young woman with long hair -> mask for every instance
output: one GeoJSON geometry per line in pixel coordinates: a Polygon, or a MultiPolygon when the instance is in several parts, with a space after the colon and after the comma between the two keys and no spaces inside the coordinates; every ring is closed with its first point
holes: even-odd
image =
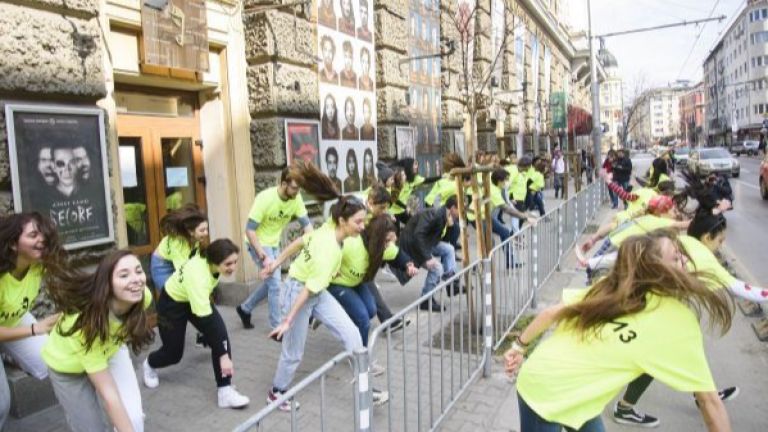
{"type": "MultiPolygon", "coordinates": [[[[37,213],[19,213],[0,218],[0,351],[11,357],[24,371],[41,380],[48,376],[48,370],[39,354],[46,340],[46,335],[53,327],[59,316],[52,315],[38,321],[29,312],[39,293],[41,284],[53,270],[59,268],[63,253],[54,224],[48,219],[37,213]]],[[[10,408],[10,391],[2,363],[0,360],[0,430],[5,422],[10,408]]]]}
{"type": "Polygon", "coordinates": [[[199,251],[200,246],[208,236],[208,223],[206,215],[194,204],[189,204],[179,209],[171,212],[164,216],[160,221],[161,230],[164,236],[150,258],[150,272],[155,289],[159,292],[163,290],[166,281],[175,271],[195,253],[199,251]]]}
{"type": "Polygon", "coordinates": [[[101,260],[94,274],[75,273],[59,276],[48,290],[54,302],[63,315],[49,337],[41,354],[50,371],[51,382],[58,399],[63,408],[70,428],[76,432],[104,431],[110,429],[139,432],[144,430],[144,416],[138,383],[128,349],[137,354],[152,342],[153,332],[145,311],[152,301],[152,295],[146,284],[146,276],[137,257],[129,251],[121,250],[111,253],[101,260]],[[106,413],[107,424],[102,413],[106,413]]]}
{"type": "Polygon", "coordinates": [[[191,323],[203,336],[204,340],[211,350],[211,360],[218,392],[218,407],[223,408],[241,408],[249,404],[249,398],[238,393],[231,384],[234,368],[231,352],[231,345],[225,324],[215,305],[211,303],[210,296],[213,290],[218,284],[220,276],[231,276],[236,269],[239,252],[239,248],[229,239],[218,239],[187,261],[169,278],[157,304],[159,329],[162,345],[159,349],[149,354],[143,365],[143,381],[148,388],[156,388],[159,384],[159,378],[156,370],[178,363],[182,359],[187,322],[191,323]]]}
{"type": "Polygon", "coordinates": [[[425,183],[425,178],[418,174],[419,164],[416,159],[408,157],[399,160],[394,164],[402,169],[406,180],[403,182],[398,194],[395,197],[394,193],[392,198],[396,198],[390,211],[401,224],[405,224],[410,216],[408,209],[408,202],[411,196],[417,187],[425,183]]]}
{"type": "MultiPolygon", "coordinates": [[[[326,326],[343,344],[347,352],[363,347],[360,333],[345,311],[326,289],[340,269],[342,260],[342,245],[346,239],[359,236],[365,226],[366,208],[362,200],[354,196],[341,196],[330,179],[312,164],[300,164],[303,189],[320,201],[338,200],[331,207],[331,219],[318,229],[297,239],[281,252],[279,257],[262,270],[262,274],[268,274],[293,255],[299,254],[291,264],[287,278],[284,282],[282,304],[284,320],[270,334],[271,338],[282,341],[282,349],[272,387],[267,396],[268,403],[274,402],[289,386],[302,359],[311,315],[326,326]]],[[[291,411],[291,404],[287,401],[278,408],[284,411],[291,411]]]]}
{"type": "Polygon", "coordinates": [[[587,290],[564,290],[562,303],[546,309],[532,321],[505,355],[507,374],[514,375],[519,371],[517,380],[522,432],[559,430],[561,426],[570,431],[604,431],[600,414],[625,385],[645,373],[682,392],[694,392],[708,430],[730,431],[728,415],[717,393],[704,351],[700,322],[705,312],[708,323],[725,333],[730,327],[733,308],[723,290],[713,291],[685,268],[686,257],[672,230],[659,230],[642,236],[634,236],[621,243],[616,264],[609,274],[587,290]],[[555,329],[550,337],[541,342],[523,364],[527,344],[554,325],[555,329]]]}

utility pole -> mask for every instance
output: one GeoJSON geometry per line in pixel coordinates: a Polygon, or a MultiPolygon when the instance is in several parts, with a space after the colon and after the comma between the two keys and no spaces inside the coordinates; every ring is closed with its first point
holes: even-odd
{"type": "Polygon", "coordinates": [[[593,35],[591,5],[591,0],[587,0],[589,45],[592,103],[592,112],[593,126],[592,130],[593,138],[593,148],[595,159],[595,165],[600,166],[602,162],[601,151],[601,144],[602,126],[600,120],[599,83],[596,73],[597,69],[596,58],[596,54],[593,41],[596,38],[603,38],[645,32],[675,27],[691,25],[696,25],[712,21],[721,21],[727,18],[725,15],[689,21],[683,21],[675,23],[640,28],[617,32],[608,33],[601,35],[593,35]]]}

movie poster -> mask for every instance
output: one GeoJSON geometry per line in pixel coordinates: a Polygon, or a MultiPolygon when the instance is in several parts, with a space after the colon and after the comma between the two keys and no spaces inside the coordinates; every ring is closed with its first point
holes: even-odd
{"type": "Polygon", "coordinates": [[[410,62],[409,73],[410,80],[409,97],[411,105],[410,126],[413,131],[413,142],[415,150],[415,156],[419,163],[419,171],[421,175],[427,177],[441,174],[440,162],[441,158],[440,138],[441,134],[441,72],[440,45],[440,0],[410,0],[409,53],[410,62]]]}
{"type": "Polygon", "coordinates": [[[36,211],[52,219],[58,229],[59,237],[68,249],[113,242],[114,236],[109,189],[103,113],[101,109],[59,106],[8,104],[6,108],[6,119],[9,138],[11,169],[14,199],[14,211],[19,212],[36,211]]]}
{"type": "Polygon", "coordinates": [[[377,151],[375,79],[375,55],[373,29],[373,9],[372,0],[317,0],[318,37],[318,55],[320,63],[318,69],[320,112],[321,111],[319,156],[321,169],[332,178],[343,193],[359,192],[368,188],[376,178],[375,165],[378,158],[377,151]]]}

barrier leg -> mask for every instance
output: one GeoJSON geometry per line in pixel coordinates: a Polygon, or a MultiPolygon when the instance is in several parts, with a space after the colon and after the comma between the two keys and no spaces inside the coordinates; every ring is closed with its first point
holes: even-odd
{"type": "Polygon", "coordinates": [[[354,392],[355,402],[355,426],[354,430],[357,432],[366,432],[370,430],[372,415],[372,388],[369,381],[369,359],[367,349],[362,348],[354,353],[354,362],[356,366],[356,387],[354,392]]]}

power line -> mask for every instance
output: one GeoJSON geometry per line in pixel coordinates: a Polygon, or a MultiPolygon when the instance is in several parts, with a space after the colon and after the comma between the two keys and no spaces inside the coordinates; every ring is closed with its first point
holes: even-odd
{"type": "MultiPolygon", "coordinates": [[[[689,52],[688,55],[683,63],[677,77],[678,81],[682,75],[684,70],[693,54],[693,53],[706,25],[707,24],[702,24],[698,34],[697,35],[689,52]]],[[[721,0],[716,0],[709,14],[710,19],[712,17],[720,1],[721,0]]]]}

